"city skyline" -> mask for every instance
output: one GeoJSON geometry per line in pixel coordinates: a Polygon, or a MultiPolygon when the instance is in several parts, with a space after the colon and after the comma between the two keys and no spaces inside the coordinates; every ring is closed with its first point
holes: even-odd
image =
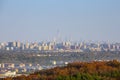
{"type": "Polygon", "coordinates": [[[37,1],[27,0],[26,1],[22,0],[18,1],[14,0],[8,1],[10,0],[1,0],[0,3],[0,38],[1,36],[0,42],[17,41],[27,42],[28,41],[33,42],[46,41],[51,41],[56,38],[56,39],[60,39],[64,41],[68,40],[75,41],[82,41],[86,40],[87,41],[91,40],[96,41],[105,41],[116,42],[120,42],[120,37],[119,39],[120,30],[119,32],[120,26],[120,22],[119,24],[120,18],[120,4],[119,6],[120,1],[118,0],[100,0],[98,1],[94,0],[88,1],[90,0],[83,0],[79,1],[79,0],[74,1],[70,0],[65,0],[67,1],[62,0],[58,1],[59,0],[46,0],[42,1],[36,0],[37,1]]]}
{"type": "Polygon", "coordinates": [[[5,42],[0,43],[0,51],[24,51],[22,52],[27,51],[37,51],[41,52],[41,51],[45,52],[43,51],[48,52],[82,52],[86,51],[84,52],[88,51],[86,52],[95,51],[99,51],[97,52],[102,51],[120,51],[120,43],[103,43],[95,42],[97,43],[91,42],[88,43],[84,42],[78,42],[80,43],[76,42],[75,43],[68,41],[66,42],[56,42],[58,43],[54,42],[38,42],[40,43],[36,42],[28,43],[29,42],[24,43],[20,42],[9,42],[3,43],[5,42]]]}

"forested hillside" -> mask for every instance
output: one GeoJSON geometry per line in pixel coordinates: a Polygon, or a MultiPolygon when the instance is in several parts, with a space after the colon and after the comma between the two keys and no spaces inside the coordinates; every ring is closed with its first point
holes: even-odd
{"type": "Polygon", "coordinates": [[[7,78],[3,80],[120,80],[120,62],[116,60],[111,60],[113,61],[101,61],[97,62],[99,61],[95,62],[97,61],[89,62],[77,62],[71,63],[66,66],[62,67],[58,67],[51,69],[38,71],[34,73],[29,75],[30,76],[23,76],[25,75],[21,76],[12,78],[7,78]]]}

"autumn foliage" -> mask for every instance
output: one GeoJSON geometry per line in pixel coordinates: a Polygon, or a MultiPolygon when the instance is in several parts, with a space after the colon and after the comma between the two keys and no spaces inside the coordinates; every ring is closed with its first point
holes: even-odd
{"type": "Polygon", "coordinates": [[[52,69],[44,70],[39,71],[34,73],[35,74],[31,74],[28,76],[22,76],[11,78],[7,78],[3,80],[120,80],[120,62],[116,60],[112,60],[114,61],[101,61],[85,62],[77,62],[71,63],[66,66],[62,67],[56,67],[52,69]]]}

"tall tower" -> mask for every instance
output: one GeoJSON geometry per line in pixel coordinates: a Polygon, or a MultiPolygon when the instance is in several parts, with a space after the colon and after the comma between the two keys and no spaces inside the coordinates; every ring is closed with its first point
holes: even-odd
{"type": "Polygon", "coordinates": [[[58,42],[59,44],[60,40],[60,32],[58,28],[57,33],[56,42],[58,42]]]}
{"type": "Polygon", "coordinates": [[[61,42],[60,30],[58,28],[56,34],[56,35],[53,40],[56,44],[57,43],[61,42]]]}

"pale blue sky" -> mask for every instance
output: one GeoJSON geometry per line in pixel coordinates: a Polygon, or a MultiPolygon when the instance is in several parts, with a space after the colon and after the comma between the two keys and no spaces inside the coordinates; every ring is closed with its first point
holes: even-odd
{"type": "Polygon", "coordinates": [[[108,41],[108,40],[112,42],[120,42],[120,36],[119,38],[120,32],[120,0],[0,0],[0,42],[5,41],[17,41],[15,40],[22,41],[36,41],[51,40],[58,35],[58,29],[59,31],[59,35],[62,40],[70,39],[70,37],[72,41],[86,40],[86,41],[90,40],[97,41],[108,41]]]}

